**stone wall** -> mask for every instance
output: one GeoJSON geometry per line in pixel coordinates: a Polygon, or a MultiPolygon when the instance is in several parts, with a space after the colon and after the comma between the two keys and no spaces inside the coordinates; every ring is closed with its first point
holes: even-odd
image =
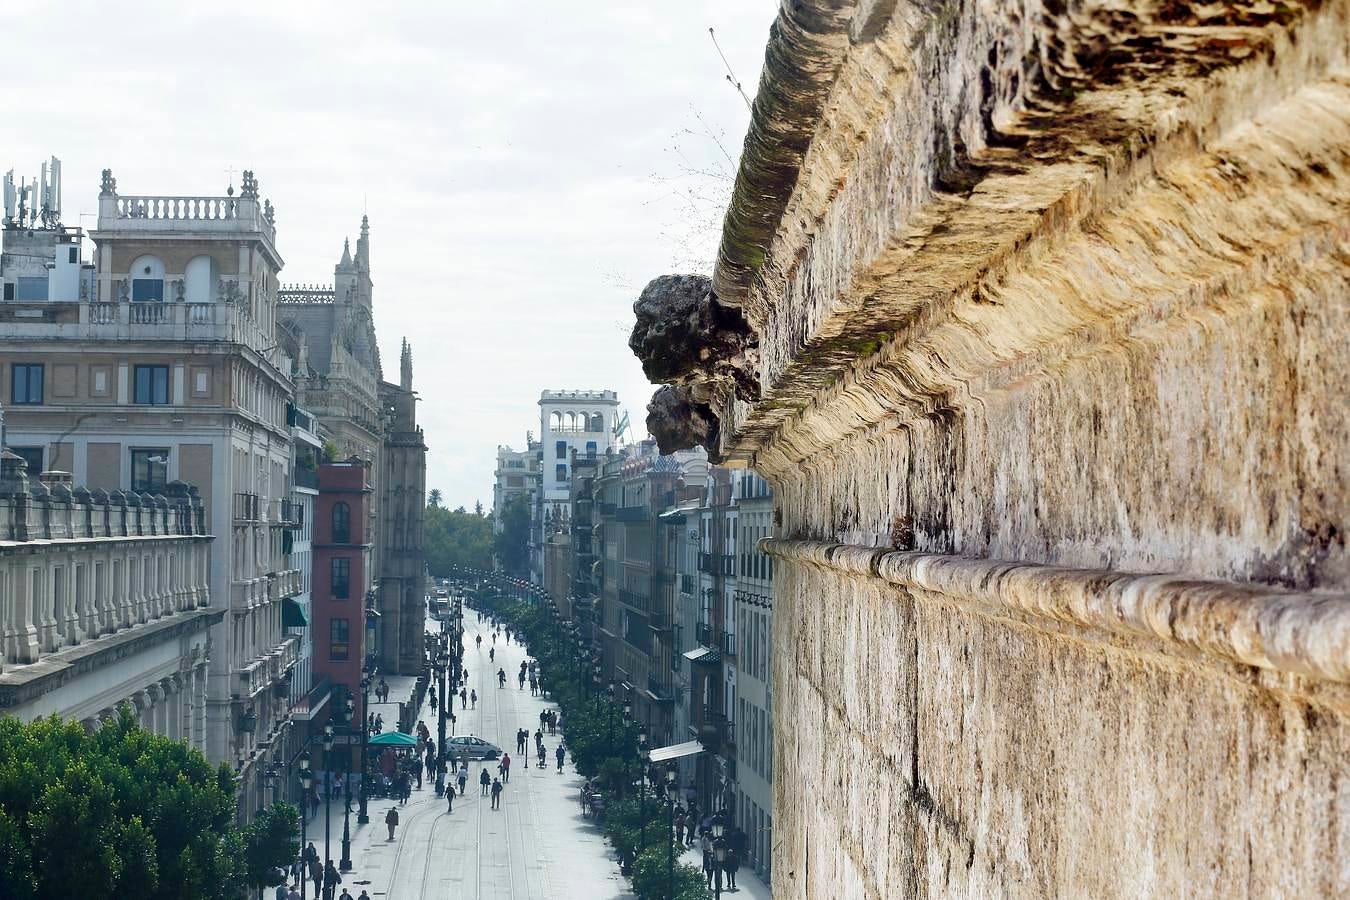
{"type": "Polygon", "coordinates": [[[654,428],[670,448],[701,437],[722,457],[752,465],[773,482],[779,514],[775,611],[775,894],[783,897],[1026,896],[1337,896],[1350,888],[1350,558],[1345,550],[1350,322],[1350,3],[1185,5],[1129,2],[937,4],[811,0],[786,5],[773,34],[716,274],[663,306],[667,282],[644,294],[634,346],[669,388],[654,411],[654,428]],[[721,333],[678,360],[649,351],[665,309],[687,322],[694,306],[703,322],[745,321],[735,342],[721,333]]]}

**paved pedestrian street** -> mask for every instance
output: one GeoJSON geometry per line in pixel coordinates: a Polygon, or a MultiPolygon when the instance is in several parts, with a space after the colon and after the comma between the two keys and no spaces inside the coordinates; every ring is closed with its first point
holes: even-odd
{"type": "MultiPolygon", "coordinates": [[[[578,797],[582,779],[568,763],[563,774],[557,774],[553,753],[561,736],[545,737],[547,769],[530,768],[515,753],[515,732],[526,726],[532,735],[539,726],[539,713],[549,705],[517,687],[514,676],[526,654],[523,646],[497,639],[495,662],[489,662],[490,628],[466,607],[464,664],[469,674],[467,686],[479,694],[477,709],[461,710],[455,698],[456,734],[473,734],[497,745],[512,754],[511,776],[502,793],[500,810],[491,810],[489,797],[480,796],[479,775],[484,766],[495,778],[497,762],[469,762],[470,774],[464,797],[456,797],[454,812],[447,815],[445,800],[436,796],[433,781],[425,781],[406,806],[398,806],[400,820],[395,841],[388,841],[384,819],[392,801],[370,800],[369,824],[357,827],[353,801],[352,871],[343,875],[343,884],[354,898],[366,889],[371,896],[403,900],[426,898],[505,900],[585,898],[589,900],[625,900],[633,896],[598,828],[581,815],[578,797]],[[501,667],[509,675],[506,688],[497,687],[496,672],[501,667]],[[475,648],[474,636],[483,634],[483,647],[475,648]]],[[[331,855],[335,861],[340,857],[343,803],[335,802],[332,809],[331,855]]],[[[309,838],[323,855],[323,807],[308,829],[309,838]]],[[[419,716],[436,737],[437,721],[428,704],[419,716]]],[[[439,624],[432,619],[426,628],[438,632],[439,624]]],[[[392,717],[386,712],[386,731],[392,728],[392,717]]]]}

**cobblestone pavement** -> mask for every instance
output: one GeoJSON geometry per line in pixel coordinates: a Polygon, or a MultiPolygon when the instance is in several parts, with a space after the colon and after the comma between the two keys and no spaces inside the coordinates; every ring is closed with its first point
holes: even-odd
{"type": "MultiPolygon", "coordinates": [[[[547,769],[527,768],[523,759],[516,760],[514,734],[519,727],[537,728],[544,701],[518,689],[513,677],[526,653],[522,646],[497,639],[495,661],[489,662],[489,626],[466,607],[464,661],[469,673],[468,686],[480,695],[476,709],[460,710],[456,699],[456,734],[474,734],[512,753],[513,762],[499,810],[491,810],[488,797],[481,797],[477,780],[484,765],[494,777],[497,763],[470,762],[469,786],[450,814],[429,781],[399,810],[400,822],[395,841],[389,842],[383,820],[392,802],[385,800],[369,801],[370,824],[357,827],[354,807],[351,819],[354,870],[344,876],[343,884],[355,898],[364,888],[374,897],[407,900],[454,897],[469,900],[572,900],[631,900],[632,894],[599,830],[580,814],[578,795],[582,778],[569,765],[558,775],[552,754],[560,737],[544,738],[550,764],[547,769]],[[501,667],[509,675],[506,689],[497,687],[495,673],[501,667]],[[485,636],[480,650],[473,642],[477,632],[485,636]]],[[[333,803],[332,857],[339,858],[343,804],[333,803]]],[[[308,833],[322,855],[323,807],[308,833]]],[[[436,735],[436,716],[425,706],[420,717],[436,735]]],[[[440,626],[433,621],[426,626],[435,632],[440,626]]]]}

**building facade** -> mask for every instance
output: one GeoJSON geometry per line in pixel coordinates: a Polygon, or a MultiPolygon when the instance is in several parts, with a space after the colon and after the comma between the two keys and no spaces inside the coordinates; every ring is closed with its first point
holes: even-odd
{"type": "Polygon", "coordinates": [[[198,486],[213,541],[208,578],[211,607],[228,612],[213,628],[204,745],[211,760],[231,762],[247,785],[289,723],[284,686],[298,658],[298,639],[285,633],[282,621],[283,600],[299,592],[299,577],[283,551],[291,454],[286,408],[292,394],[291,363],[276,339],[274,320],[281,260],[271,204],[261,199],[253,173],[245,173],[241,192],[206,198],[120,195],[110,171],[103,172],[93,259],[76,277],[58,271],[81,257],[78,231],[4,228],[0,278],[25,270],[17,258],[43,254],[51,273],[44,293],[33,279],[0,305],[0,395],[12,400],[7,443],[35,469],[66,472],[91,489],[156,495],[177,479],[198,486]]]}
{"type": "Polygon", "coordinates": [[[734,627],[733,638],[738,648],[733,658],[734,674],[734,694],[731,705],[738,733],[735,748],[734,784],[736,819],[748,836],[746,866],[752,867],[765,882],[771,885],[773,800],[773,770],[772,659],[773,557],[765,552],[762,541],[774,536],[772,491],[766,480],[748,469],[740,473],[735,487],[737,512],[736,575],[731,612],[734,627]]]}
{"type": "Polygon", "coordinates": [[[359,458],[370,461],[373,493],[367,512],[376,587],[376,608],[380,615],[373,646],[381,669],[402,674],[419,674],[424,667],[425,556],[422,543],[425,502],[425,441],[416,420],[417,396],[413,389],[411,347],[403,342],[398,383],[385,382],[375,330],[369,220],[363,215],[354,256],[346,241],[331,285],[289,285],[280,291],[278,310],[285,344],[296,357],[296,403],[313,412],[323,427],[337,459],[359,458]]]}
{"type": "Polygon", "coordinates": [[[374,608],[373,532],[368,513],[373,493],[370,462],[358,459],[335,463],[322,463],[318,468],[319,491],[315,512],[313,601],[314,671],[317,677],[327,678],[343,697],[360,695],[361,670],[367,650],[368,610],[374,608]]]}
{"type": "Polygon", "coordinates": [[[28,480],[26,460],[0,450],[0,676],[0,713],[26,720],[53,715],[82,722],[90,730],[130,709],[140,726],[206,751],[208,666],[213,649],[211,630],[228,612],[210,605],[208,518],[195,488],[173,481],[159,494],[72,488],[65,480],[28,480]]]}
{"type": "Polygon", "coordinates": [[[615,427],[618,417],[618,398],[616,392],[607,390],[544,390],[540,397],[540,503],[537,520],[532,523],[532,541],[537,540],[540,551],[540,568],[531,576],[535,583],[543,584],[546,578],[542,556],[545,537],[549,532],[569,529],[571,475],[571,462],[573,450],[581,457],[595,458],[616,447],[615,427]]]}

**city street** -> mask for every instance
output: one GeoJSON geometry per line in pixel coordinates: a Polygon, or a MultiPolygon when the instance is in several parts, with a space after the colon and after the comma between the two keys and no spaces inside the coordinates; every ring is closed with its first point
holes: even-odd
{"type": "MultiPolygon", "coordinates": [[[[392,803],[386,799],[369,802],[370,824],[357,827],[352,813],[354,869],[342,881],[354,898],[366,889],[371,896],[410,900],[450,897],[489,900],[582,897],[598,900],[623,900],[632,896],[603,837],[580,812],[578,797],[581,779],[569,765],[558,775],[552,754],[562,736],[544,738],[549,768],[530,768],[515,753],[515,731],[526,726],[533,736],[546,702],[518,689],[514,676],[526,654],[520,644],[496,640],[496,661],[489,662],[490,628],[465,607],[465,660],[469,688],[478,692],[477,708],[461,710],[455,700],[456,734],[472,734],[497,745],[512,754],[511,777],[502,794],[500,810],[491,810],[489,798],[481,796],[477,778],[484,766],[496,777],[496,762],[470,762],[469,784],[450,815],[429,781],[399,811],[400,823],[395,841],[388,842],[384,818],[392,803]],[[507,687],[497,687],[497,668],[507,671],[507,687]],[[483,647],[475,647],[474,636],[483,634],[483,647]]],[[[332,856],[337,859],[342,827],[342,803],[333,805],[332,856]]],[[[310,838],[322,853],[322,810],[309,829],[310,838]]],[[[420,714],[435,738],[438,720],[427,704],[420,714]]],[[[439,622],[428,620],[427,630],[439,632],[439,622]]]]}

